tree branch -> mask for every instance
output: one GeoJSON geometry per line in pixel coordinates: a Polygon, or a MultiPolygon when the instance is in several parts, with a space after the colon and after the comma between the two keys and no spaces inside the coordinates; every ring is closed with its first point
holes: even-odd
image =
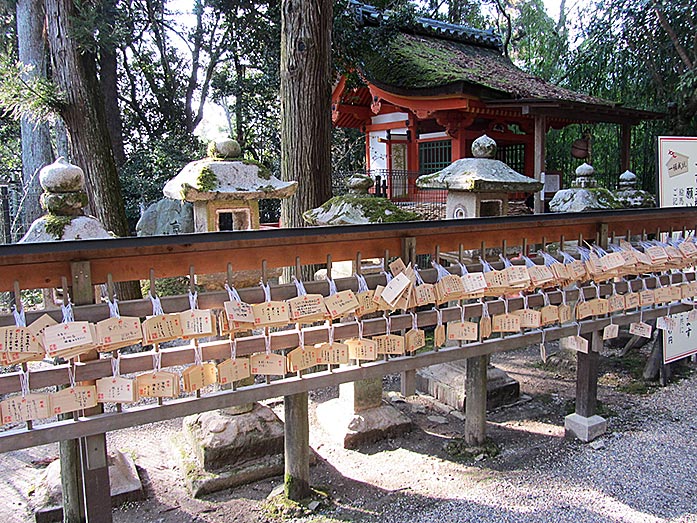
{"type": "Polygon", "coordinates": [[[664,13],[658,8],[654,8],[654,12],[658,18],[660,24],[669,37],[678,55],[687,68],[691,70],[694,66],[686,51],[680,42],[674,30],[668,21],[664,13]]]}

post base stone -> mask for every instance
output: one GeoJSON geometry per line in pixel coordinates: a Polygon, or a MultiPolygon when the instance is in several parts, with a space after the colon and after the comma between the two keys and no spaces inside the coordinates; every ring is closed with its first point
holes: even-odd
{"type": "Polygon", "coordinates": [[[410,418],[391,405],[384,405],[355,412],[347,402],[339,398],[339,399],[330,400],[317,406],[317,418],[324,429],[333,439],[342,443],[344,448],[352,449],[390,437],[396,437],[410,431],[412,424],[410,418]]]}
{"type": "MultiPolygon", "coordinates": [[[[46,469],[40,478],[30,506],[34,513],[36,523],[44,523],[59,522],[63,520],[62,497],[62,491],[60,473],[60,461],[55,459],[46,469]]],[[[112,506],[117,506],[127,501],[138,501],[145,498],[143,488],[133,459],[128,455],[117,450],[109,453],[108,466],[112,506]]]]}
{"type": "MultiPolygon", "coordinates": [[[[466,369],[466,360],[436,365],[416,370],[416,386],[417,390],[427,393],[441,402],[463,412],[466,400],[465,391],[466,369]]],[[[490,365],[487,369],[487,411],[517,401],[520,395],[520,384],[503,371],[490,365]]]]}
{"type": "Polygon", "coordinates": [[[597,415],[586,417],[580,415],[576,413],[572,413],[565,417],[565,433],[566,437],[575,437],[582,441],[587,443],[606,433],[607,429],[607,423],[605,419],[597,415]]]}
{"type": "Polygon", "coordinates": [[[185,473],[185,483],[193,496],[198,497],[214,492],[282,474],[284,470],[283,444],[284,432],[283,424],[270,408],[255,403],[251,411],[238,414],[227,409],[208,412],[184,418],[183,426],[185,439],[180,453],[183,463],[182,469],[185,473]]]}

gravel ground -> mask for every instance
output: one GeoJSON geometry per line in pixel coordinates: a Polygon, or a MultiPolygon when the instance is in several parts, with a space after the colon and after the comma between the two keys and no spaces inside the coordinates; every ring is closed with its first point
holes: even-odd
{"type": "MultiPolygon", "coordinates": [[[[338,395],[335,388],[312,393],[311,443],[320,458],[311,472],[313,483],[329,495],[312,515],[288,520],[298,523],[336,523],[346,521],[378,523],[447,522],[697,522],[697,451],[697,373],[648,396],[626,395],[610,384],[617,382],[616,369],[604,370],[598,392],[608,419],[609,433],[596,443],[588,445],[563,439],[563,418],[574,395],[573,369],[550,371],[539,366],[537,347],[498,355],[493,362],[521,383],[523,401],[488,414],[488,433],[501,449],[499,456],[466,462],[458,461],[444,451],[444,444],[463,433],[463,420],[423,395],[393,404],[412,418],[415,426],[411,433],[357,450],[345,450],[329,439],[315,415],[314,406],[338,395]]],[[[114,523],[155,523],[222,522],[255,523],[274,521],[264,509],[265,498],[282,478],[274,478],[193,501],[186,493],[172,441],[180,431],[180,422],[172,421],[109,433],[109,445],[135,456],[147,495],[146,501],[126,504],[114,510],[114,523]]],[[[7,502],[0,505],[0,519],[9,522],[31,522],[27,508],[30,487],[40,473],[44,460],[57,455],[56,445],[0,455],[0,494],[7,502]]],[[[387,376],[383,383],[386,390],[398,390],[398,376],[387,376]]],[[[282,404],[270,403],[276,412],[282,416],[282,404]]]]}

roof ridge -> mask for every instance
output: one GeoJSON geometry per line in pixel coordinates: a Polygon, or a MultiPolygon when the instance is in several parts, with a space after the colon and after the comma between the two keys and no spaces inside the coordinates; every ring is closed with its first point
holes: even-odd
{"type": "MultiPolygon", "coordinates": [[[[416,24],[400,28],[404,30],[410,30],[417,34],[439,37],[443,39],[467,43],[499,50],[502,50],[502,39],[492,29],[484,30],[460,24],[454,24],[423,17],[416,17],[416,24]]],[[[359,25],[380,25],[381,22],[390,18],[392,11],[383,11],[373,6],[354,0],[349,0],[350,7],[354,12],[354,17],[359,25]]]]}

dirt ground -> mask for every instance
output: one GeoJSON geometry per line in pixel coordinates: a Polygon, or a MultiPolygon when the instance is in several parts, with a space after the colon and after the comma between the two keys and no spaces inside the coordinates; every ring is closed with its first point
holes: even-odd
{"type": "MultiPolygon", "coordinates": [[[[311,445],[320,457],[311,471],[312,484],[327,495],[312,514],[299,515],[295,521],[371,521],[388,506],[392,508],[408,495],[410,504],[429,504],[452,497],[463,484],[484,484],[492,478],[535,467],[578,451],[583,444],[564,439],[563,417],[572,411],[575,392],[575,372],[571,365],[551,369],[541,365],[537,346],[496,355],[492,362],[520,382],[521,400],[514,405],[503,407],[489,413],[487,432],[501,451],[497,456],[460,460],[445,451],[446,444],[463,433],[464,422],[427,396],[416,396],[392,403],[414,421],[414,429],[405,436],[387,440],[356,450],[346,450],[328,438],[315,418],[315,405],[339,395],[335,388],[311,393],[311,445]]],[[[114,521],[118,523],[147,522],[167,523],[192,522],[226,522],[255,523],[275,520],[266,508],[266,497],[283,479],[278,477],[193,500],[186,492],[172,440],[181,430],[181,419],[109,433],[108,444],[134,456],[148,498],[144,501],[127,503],[113,510],[114,521]]],[[[0,506],[0,517],[5,521],[33,521],[27,509],[31,487],[47,462],[57,457],[57,444],[1,455],[0,462],[5,479],[0,486],[0,494],[8,501],[0,506]]],[[[601,358],[602,364],[599,384],[600,414],[608,419],[609,430],[620,430],[632,422],[631,410],[642,402],[642,395],[620,391],[630,382],[630,372],[611,358],[601,358]]],[[[384,380],[384,390],[399,390],[399,376],[387,376],[384,380]]],[[[282,405],[279,401],[268,403],[282,417],[282,405]]]]}

